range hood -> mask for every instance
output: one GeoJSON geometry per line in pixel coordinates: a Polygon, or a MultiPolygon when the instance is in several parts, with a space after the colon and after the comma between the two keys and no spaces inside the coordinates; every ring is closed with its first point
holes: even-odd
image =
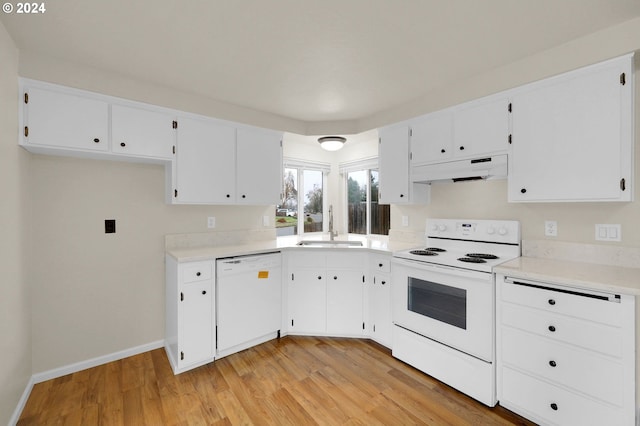
{"type": "Polygon", "coordinates": [[[507,154],[486,156],[471,159],[459,160],[433,164],[417,165],[411,167],[411,179],[412,183],[452,182],[482,179],[498,179],[507,177],[507,154]]]}

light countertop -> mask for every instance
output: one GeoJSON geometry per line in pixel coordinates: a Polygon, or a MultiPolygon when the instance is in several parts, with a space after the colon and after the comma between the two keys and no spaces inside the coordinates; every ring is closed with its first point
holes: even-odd
{"type": "Polygon", "coordinates": [[[184,262],[208,260],[213,260],[219,258],[264,253],[273,251],[290,250],[316,250],[321,249],[378,252],[384,254],[390,254],[397,251],[415,247],[416,243],[396,242],[389,242],[387,237],[369,237],[352,235],[337,237],[336,241],[360,241],[363,246],[333,246],[329,247],[313,246],[299,246],[298,243],[302,240],[329,240],[327,235],[307,236],[303,238],[296,236],[279,237],[274,240],[266,240],[234,245],[207,246],[203,247],[181,248],[167,250],[167,254],[173,257],[179,262],[184,262]]]}
{"type": "Polygon", "coordinates": [[[636,296],[640,295],[640,268],[635,268],[604,265],[582,262],[532,257],[520,257],[496,266],[493,272],[516,278],[525,279],[594,290],[617,292],[636,296]]]}

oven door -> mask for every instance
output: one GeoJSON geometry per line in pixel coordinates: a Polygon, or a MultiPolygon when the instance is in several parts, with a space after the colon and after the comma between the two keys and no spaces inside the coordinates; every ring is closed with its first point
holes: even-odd
{"type": "Polygon", "coordinates": [[[393,320],[394,324],[489,362],[494,362],[494,283],[492,274],[425,263],[397,258],[393,258],[392,277],[392,294],[393,320]]]}

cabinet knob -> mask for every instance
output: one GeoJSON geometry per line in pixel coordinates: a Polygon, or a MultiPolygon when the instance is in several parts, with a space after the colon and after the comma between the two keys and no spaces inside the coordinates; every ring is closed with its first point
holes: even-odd
{"type": "Polygon", "coordinates": [[[383,267],[383,264],[381,263],[380,262],[378,266],[381,268],[383,267]]]}
{"type": "Polygon", "coordinates": [[[320,280],[323,278],[320,276],[317,277],[319,281],[320,280]]]}
{"type": "Polygon", "coordinates": [[[549,361],[549,365],[552,367],[556,367],[557,365],[557,364],[554,360],[550,360],[552,361],[549,361]]]}
{"type": "Polygon", "coordinates": [[[121,147],[125,147],[126,145],[126,143],[125,142],[121,142],[120,145],[121,147]]]}
{"type": "Polygon", "coordinates": [[[202,295],[206,295],[207,291],[206,293],[206,290],[203,290],[202,293],[202,295]]]}
{"type": "Polygon", "coordinates": [[[558,405],[555,403],[551,403],[550,406],[551,409],[555,411],[559,410],[558,409],[558,405]]]}
{"type": "Polygon", "coordinates": [[[336,280],[337,280],[337,276],[334,276],[333,279],[336,280]]]}
{"type": "Polygon", "coordinates": [[[197,272],[196,275],[197,276],[199,276],[197,277],[201,276],[201,272],[197,272]]]}
{"type": "Polygon", "coordinates": [[[447,151],[445,149],[440,149],[442,150],[439,152],[444,153],[447,151]]]}
{"type": "Polygon", "coordinates": [[[551,332],[555,332],[556,330],[555,326],[551,325],[548,328],[549,331],[551,332]]]}
{"type": "Polygon", "coordinates": [[[463,151],[465,149],[464,146],[460,146],[459,149],[459,150],[463,151]]]}
{"type": "Polygon", "coordinates": [[[230,194],[226,194],[226,198],[230,198],[230,194]]]}
{"type": "Polygon", "coordinates": [[[403,198],[404,196],[404,194],[400,194],[400,198],[403,198]]]}
{"type": "Polygon", "coordinates": [[[100,139],[96,138],[95,138],[92,140],[96,143],[99,143],[100,141],[100,139]]]}
{"type": "Polygon", "coordinates": [[[553,299],[549,299],[548,302],[550,305],[555,305],[556,303],[557,302],[553,299]]]}
{"type": "Polygon", "coordinates": [[[243,199],[246,198],[246,195],[243,194],[242,197],[243,199]]]}
{"type": "Polygon", "coordinates": [[[523,188],[519,191],[523,194],[527,192],[526,188],[523,188]]]}
{"type": "Polygon", "coordinates": [[[386,281],[381,281],[381,284],[384,285],[386,284],[386,281]]]}

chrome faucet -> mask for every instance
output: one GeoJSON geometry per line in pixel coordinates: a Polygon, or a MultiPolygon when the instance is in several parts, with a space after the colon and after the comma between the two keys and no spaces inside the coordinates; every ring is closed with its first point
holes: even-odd
{"type": "Polygon", "coordinates": [[[333,216],[333,209],[332,205],[329,205],[329,233],[330,239],[332,242],[336,236],[337,238],[337,231],[334,231],[333,216]]]}

